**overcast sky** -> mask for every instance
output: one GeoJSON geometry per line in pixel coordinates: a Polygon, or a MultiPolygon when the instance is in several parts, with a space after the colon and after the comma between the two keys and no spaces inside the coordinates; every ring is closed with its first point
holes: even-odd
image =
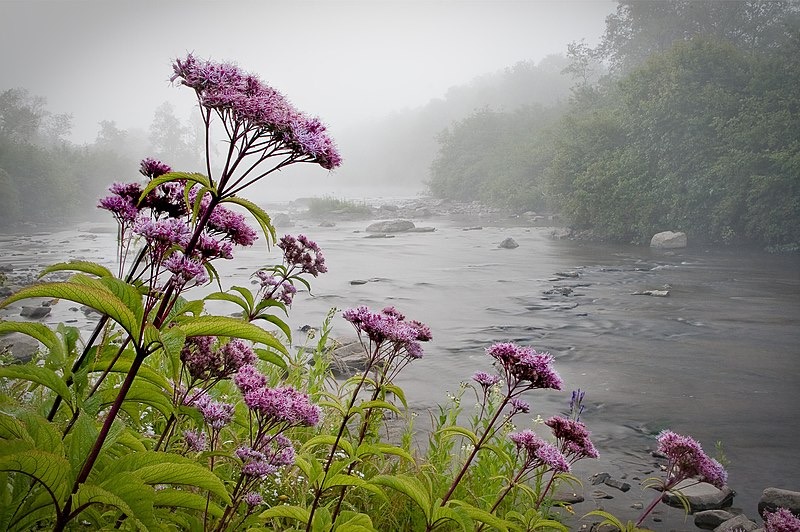
{"type": "Polygon", "coordinates": [[[568,42],[584,39],[594,45],[604,30],[604,17],[614,11],[616,3],[610,0],[501,1],[372,0],[354,1],[254,1],[0,0],[0,90],[21,87],[47,99],[49,111],[74,115],[74,141],[93,142],[100,120],[114,120],[119,128],[148,127],[156,107],[164,101],[172,102],[183,120],[194,103],[190,90],[173,87],[169,82],[172,60],[193,51],[198,57],[235,62],[285,94],[303,112],[321,117],[333,132],[364,119],[420,105],[481,74],[496,71],[523,60],[538,60],[549,54],[564,53],[568,42]]]}

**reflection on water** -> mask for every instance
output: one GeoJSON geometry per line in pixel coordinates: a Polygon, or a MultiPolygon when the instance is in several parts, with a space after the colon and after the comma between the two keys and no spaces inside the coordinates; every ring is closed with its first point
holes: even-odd
{"type": "MultiPolygon", "coordinates": [[[[319,324],[330,307],[345,308],[362,304],[378,308],[393,304],[406,315],[429,324],[435,336],[423,359],[408,367],[401,383],[418,409],[431,408],[476,371],[490,369],[484,348],[497,341],[514,341],[552,352],[567,390],[529,395],[533,413],[548,416],[566,409],[571,389],[587,390],[585,417],[602,455],[598,470],[623,471],[646,464],[654,434],[665,427],[697,437],[710,452],[720,440],[730,463],[730,483],[737,491],[736,505],[753,510],[764,486],[800,489],[800,465],[795,451],[800,434],[797,398],[800,363],[800,257],[779,257],[730,251],[686,250],[661,254],[644,247],[620,247],[549,239],[546,229],[486,227],[482,230],[462,231],[467,226],[436,218],[422,224],[437,226],[437,232],[406,234],[387,239],[364,239],[365,222],[341,222],[332,229],[301,224],[284,232],[306,233],[323,247],[330,271],[313,282],[313,297],[298,296],[289,320],[293,327],[319,324]],[[669,289],[669,298],[632,295],[636,291],[669,289]],[[521,245],[516,250],[499,249],[497,244],[510,235],[521,245]],[[350,285],[354,279],[370,280],[366,284],[350,285]]],[[[3,263],[34,266],[72,257],[106,262],[114,235],[67,232],[0,240],[3,263]],[[45,253],[32,258],[33,248],[45,253]]],[[[230,284],[248,285],[250,272],[279,258],[262,245],[239,253],[237,260],[217,268],[230,284]]],[[[334,335],[353,334],[344,320],[337,320],[334,335]]],[[[73,318],[79,327],[90,323],[80,314],[73,318]]],[[[215,311],[234,312],[217,301],[215,311]]]]}

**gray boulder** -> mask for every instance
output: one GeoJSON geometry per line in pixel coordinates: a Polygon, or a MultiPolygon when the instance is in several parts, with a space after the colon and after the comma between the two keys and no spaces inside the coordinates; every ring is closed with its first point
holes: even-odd
{"type": "Polygon", "coordinates": [[[8,350],[13,356],[13,358],[23,363],[29,361],[32,357],[39,349],[39,342],[30,336],[18,332],[14,332],[0,336],[0,352],[8,350]]]}
{"type": "MultiPolygon", "coordinates": [[[[731,488],[725,486],[721,489],[717,488],[711,484],[703,482],[698,482],[693,479],[686,479],[675,486],[674,490],[679,491],[689,504],[690,509],[690,513],[694,513],[707,510],[720,509],[731,507],[735,493],[731,488]]],[[[665,493],[662,498],[662,501],[671,506],[683,509],[683,505],[679,497],[673,493],[665,493]]]]}
{"type": "Polygon", "coordinates": [[[48,306],[23,306],[19,315],[31,319],[40,319],[45,317],[49,315],[52,309],[48,306]]]}
{"type": "Polygon", "coordinates": [[[392,233],[409,231],[415,227],[414,223],[408,220],[390,220],[373,223],[366,228],[366,232],[373,233],[392,233]]]}
{"type": "Polygon", "coordinates": [[[736,514],[721,509],[719,510],[710,510],[698,512],[695,514],[694,519],[695,526],[702,529],[712,530],[719,526],[723,523],[737,516],[736,514]]]}
{"type": "Polygon", "coordinates": [[[738,515],[724,522],[715,528],[713,532],[749,532],[757,530],[760,526],[743,515],[738,515]]]}
{"type": "Polygon", "coordinates": [[[800,492],[776,488],[766,488],[763,492],[762,496],[758,504],[758,512],[763,516],[767,512],[773,512],[780,508],[785,508],[789,510],[796,516],[800,516],[800,492]]]}
{"type": "Polygon", "coordinates": [[[674,249],[685,248],[687,245],[687,235],[683,232],[666,231],[655,234],[652,238],[650,244],[650,248],[663,249],[674,249]]]}
{"type": "Polygon", "coordinates": [[[514,249],[518,247],[519,247],[519,245],[513,238],[509,237],[508,237],[501,242],[498,247],[500,248],[507,249],[514,249]]]}
{"type": "Polygon", "coordinates": [[[334,340],[330,353],[331,359],[331,369],[336,377],[347,378],[365,369],[367,356],[361,343],[357,338],[342,338],[334,340]]]}

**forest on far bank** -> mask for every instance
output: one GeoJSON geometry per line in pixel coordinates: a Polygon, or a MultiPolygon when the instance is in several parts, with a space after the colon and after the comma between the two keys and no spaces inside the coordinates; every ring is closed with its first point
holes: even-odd
{"type": "Polygon", "coordinates": [[[431,167],[429,187],[435,197],[476,200],[518,211],[559,211],[576,230],[589,231],[594,237],[625,242],[644,242],[657,230],[682,230],[696,241],[719,243],[749,243],[781,249],[796,249],[800,239],[800,19],[797,2],[745,1],[740,2],[671,0],[659,2],[620,0],[615,14],[607,18],[605,35],[596,49],[579,42],[569,46],[570,65],[564,70],[576,80],[569,100],[558,105],[527,105],[511,111],[479,110],[449,127],[438,136],[439,150],[431,167]]]}

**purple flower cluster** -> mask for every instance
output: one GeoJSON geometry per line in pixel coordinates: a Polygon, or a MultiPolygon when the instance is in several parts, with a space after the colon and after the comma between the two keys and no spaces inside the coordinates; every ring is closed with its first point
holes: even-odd
{"type": "Polygon", "coordinates": [[[258,492],[251,491],[246,494],[243,499],[247,506],[252,507],[260,505],[264,502],[263,498],[258,492]]]}
{"type": "Polygon", "coordinates": [[[406,321],[404,316],[393,307],[388,307],[377,313],[373,313],[365,305],[343,311],[343,317],[354,326],[359,335],[364,334],[379,348],[386,343],[390,345],[390,351],[394,354],[403,352],[411,359],[417,359],[422,357],[422,348],[420,342],[425,342],[432,339],[431,331],[426,325],[416,320],[406,321]]]}
{"type": "Polygon", "coordinates": [[[697,478],[720,488],[724,486],[727,480],[727,473],[720,463],[706,455],[698,441],[688,436],[680,435],[666,429],[658,435],[658,450],[669,459],[667,483],[668,486],[673,486],[682,480],[689,478],[697,478]]]}
{"type": "Polygon", "coordinates": [[[572,463],[583,458],[597,458],[599,455],[595,447],[589,438],[590,434],[583,423],[575,420],[558,416],[554,416],[545,421],[545,424],[551,428],[562,454],[566,456],[572,463]]]}
{"type": "Polygon", "coordinates": [[[800,531],[800,519],[789,510],[785,508],[778,508],[775,512],[769,513],[765,516],[764,528],[765,532],[796,532],[800,531]]]}
{"type": "Polygon", "coordinates": [[[478,371],[473,375],[472,379],[482,387],[485,389],[497,384],[501,381],[501,376],[492,374],[482,371],[478,371]]]}
{"type": "Polygon", "coordinates": [[[496,360],[511,389],[515,388],[518,383],[525,381],[529,383],[527,388],[555,389],[560,390],[562,386],[562,381],[558,374],[550,367],[554,357],[547,353],[539,353],[528,347],[519,346],[513,343],[497,343],[487,348],[487,353],[496,360]]]}
{"type": "Polygon", "coordinates": [[[272,299],[279,301],[286,305],[292,305],[293,298],[297,291],[295,287],[287,280],[281,280],[272,275],[266,270],[261,270],[255,273],[260,280],[261,289],[263,290],[265,298],[272,299]]]}
{"type": "Polygon", "coordinates": [[[234,408],[233,404],[219,402],[212,400],[209,395],[204,395],[194,402],[194,406],[196,406],[202,415],[206,423],[214,430],[219,430],[230,422],[233,416],[234,408]]]}
{"type": "Polygon", "coordinates": [[[279,433],[268,441],[257,450],[249,447],[241,447],[234,452],[243,463],[242,468],[242,474],[248,477],[263,479],[277,472],[280,467],[292,465],[295,459],[295,452],[290,440],[279,433]]]}
{"type": "Polygon", "coordinates": [[[233,339],[219,348],[215,348],[215,337],[207,336],[188,337],[181,351],[180,357],[191,377],[197,380],[220,379],[227,378],[236,373],[244,366],[250,364],[257,358],[252,348],[240,339],[233,339]]]}
{"type": "Polygon", "coordinates": [[[184,60],[177,59],[173,65],[174,74],[171,81],[180,79],[180,83],[195,90],[201,105],[216,112],[238,129],[273,138],[298,156],[305,157],[329,170],[341,165],[341,158],[335,145],[328,135],[324,126],[318,119],[307,117],[294,108],[284,96],[261,81],[258,77],[244,73],[236,65],[200,60],[190,53],[184,60]]]}
{"type": "Polygon", "coordinates": [[[183,434],[185,443],[190,451],[197,452],[201,452],[206,450],[207,446],[206,436],[204,432],[191,430],[186,430],[183,434]]]}
{"type": "Polygon", "coordinates": [[[174,251],[163,264],[165,269],[173,273],[176,284],[182,286],[193,279],[198,284],[202,284],[209,280],[205,268],[201,262],[185,257],[181,251],[174,251]]]}
{"type": "Polygon", "coordinates": [[[533,431],[527,429],[517,433],[512,433],[508,436],[516,446],[518,451],[525,454],[524,464],[523,468],[529,470],[544,466],[554,471],[563,472],[569,471],[570,467],[566,459],[557,448],[538,437],[533,431]]]}
{"type": "Polygon", "coordinates": [[[151,158],[142,159],[139,172],[146,177],[154,179],[172,171],[170,166],[160,161],[151,158]]]}
{"type": "Polygon", "coordinates": [[[246,405],[256,416],[262,427],[277,425],[296,426],[314,426],[320,421],[320,408],[316,405],[311,403],[307,395],[290,386],[285,386],[272,388],[268,386],[266,378],[262,375],[251,365],[244,365],[233,380],[242,394],[246,405]]]}
{"type": "Polygon", "coordinates": [[[290,235],[286,235],[280,239],[277,245],[284,253],[284,261],[289,269],[293,267],[299,267],[302,273],[307,273],[316,277],[321,273],[327,272],[324,256],[317,244],[304,235],[301,234],[296,237],[290,235]]]}

